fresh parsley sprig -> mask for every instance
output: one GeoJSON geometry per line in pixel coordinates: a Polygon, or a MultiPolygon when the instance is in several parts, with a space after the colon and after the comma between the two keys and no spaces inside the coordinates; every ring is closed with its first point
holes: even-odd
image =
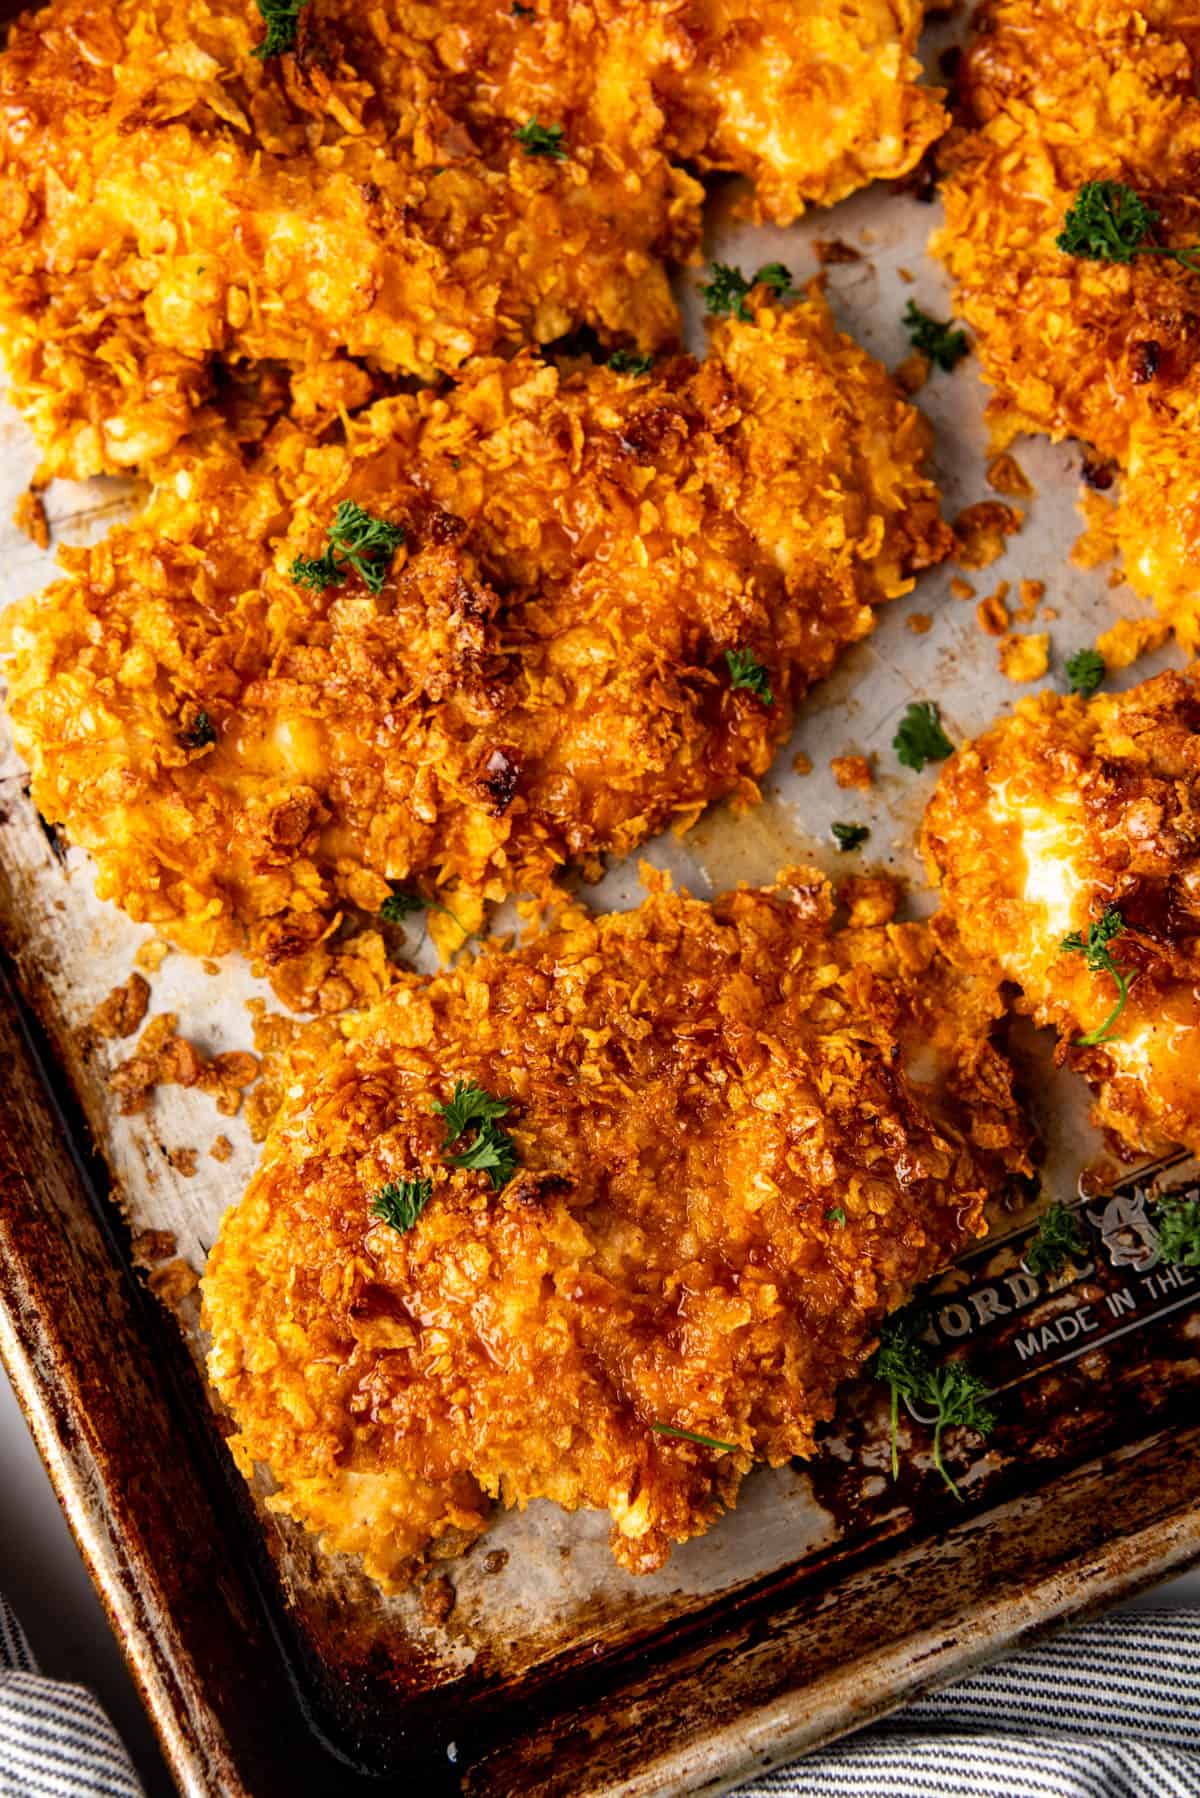
{"type": "Polygon", "coordinates": [[[932,701],[916,701],[909,704],[893,739],[893,747],[901,764],[919,772],[929,762],[939,762],[951,756],[954,747],[941,726],[939,708],[932,701]]]}
{"type": "Polygon", "coordinates": [[[1160,223],[1160,214],[1130,186],[1110,179],[1085,183],[1066,212],[1062,230],[1056,239],[1057,247],[1066,254],[1082,259],[1126,265],[1141,255],[1165,255],[1190,272],[1200,272],[1200,244],[1183,247],[1166,246],[1152,242],[1152,235],[1160,223]]]}
{"type": "Polygon", "coordinates": [[[309,0],[256,0],[266,28],[264,37],[252,53],[261,60],[293,52],[296,44],[300,15],[309,0]]]}
{"type": "Polygon", "coordinates": [[[845,853],[854,851],[867,841],[871,833],[869,827],[861,824],[834,821],[831,825],[831,831],[839,851],[845,853]]]}
{"type": "Polygon", "coordinates": [[[1044,1213],[1023,1258],[1025,1268],[1033,1275],[1048,1276],[1058,1273],[1067,1260],[1083,1258],[1087,1253],[1087,1243],[1075,1214],[1057,1200],[1044,1213]]]}
{"type": "Polygon", "coordinates": [[[432,1182],[424,1177],[386,1183],[371,1196],[369,1207],[371,1214],[401,1233],[411,1229],[432,1198],[432,1182]]]}
{"type": "Polygon", "coordinates": [[[1124,918],[1117,905],[1109,904],[1090,926],[1085,939],[1076,931],[1063,938],[1060,945],[1061,952],[1083,954],[1089,971],[1109,973],[1116,984],[1118,992],[1117,1001],[1109,1015],[1099,1026],[1076,1040],[1076,1046],[1099,1046],[1116,1035],[1113,1028],[1125,1006],[1133,978],[1117,966],[1108,945],[1126,930],[1124,918]]]}
{"type": "Polygon", "coordinates": [[[711,280],[700,285],[708,313],[715,316],[727,316],[731,314],[744,322],[751,322],[753,316],[745,302],[755,284],[762,284],[779,299],[787,295],[791,287],[790,271],[779,262],[764,264],[748,279],[737,266],[714,262],[711,266],[711,280]]]}
{"type": "Polygon", "coordinates": [[[745,688],[756,696],[765,706],[770,707],[774,702],[768,671],[757,659],[751,650],[725,650],[725,659],[729,670],[731,691],[745,688]]]}
{"type": "Polygon", "coordinates": [[[529,157],[543,157],[559,161],[568,159],[569,153],[563,141],[564,135],[563,127],[559,125],[543,126],[535,116],[524,125],[515,129],[513,135],[529,157]]]}
{"type": "Polygon", "coordinates": [[[1156,1210],[1155,1222],[1159,1237],[1160,1260],[1165,1264],[1200,1267],[1200,1197],[1167,1197],[1160,1201],[1156,1210]]]}
{"type": "Polygon", "coordinates": [[[1101,653],[1092,648],[1083,648],[1070,657],[1064,665],[1070,692],[1086,698],[1098,690],[1107,673],[1107,665],[1101,653]]]}
{"type": "Polygon", "coordinates": [[[338,506],[327,534],[327,550],[320,558],[296,557],[291,566],[291,577],[297,585],[321,591],[344,583],[352,571],[358,574],[370,592],[377,594],[382,591],[394,552],[405,540],[404,526],[377,517],[352,501],[343,501],[338,506]]]}
{"type": "Polygon", "coordinates": [[[497,1120],[507,1115],[512,1108],[509,1101],[493,1097],[474,1082],[458,1080],[448,1102],[433,1101],[432,1110],[443,1118],[447,1129],[442,1150],[450,1148],[472,1128],[476,1137],[467,1149],[448,1158],[452,1166],[488,1173],[495,1191],[499,1191],[513,1175],[518,1162],[516,1145],[510,1135],[499,1127],[497,1120]]]}
{"type": "Polygon", "coordinates": [[[737,1453],[737,1445],[720,1441],[704,1435],[656,1421],[651,1423],[651,1429],[658,1434],[698,1444],[723,1453],[737,1453]]]}
{"type": "Polygon", "coordinates": [[[948,1427],[965,1427],[985,1437],[995,1425],[995,1412],[987,1402],[992,1393],[961,1359],[935,1365],[919,1338],[920,1316],[910,1310],[896,1313],[884,1321],[871,1367],[874,1377],[890,1388],[892,1476],[899,1477],[898,1427],[899,1404],[902,1398],[919,1410],[933,1412],[933,1462],[954,1497],[961,1499],[960,1491],[945,1466],[942,1456],[942,1437],[948,1427]]]}
{"type": "Polygon", "coordinates": [[[969,353],[969,341],[964,331],[955,328],[952,321],[941,321],[924,312],[911,299],[906,306],[904,320],[913,348],[944,372],[951,372],[959,361],[969,353]]]}

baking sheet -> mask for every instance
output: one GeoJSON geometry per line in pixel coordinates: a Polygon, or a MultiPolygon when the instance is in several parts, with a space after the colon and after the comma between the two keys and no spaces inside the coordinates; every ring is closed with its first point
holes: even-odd
{"type": "MultiPolygon", "coordinates": [[[[385,1657],[401,1690],[428,1690],[465,1676],[511,1680],[560,1653],[622,1645],[785,1569],[820,1568],[870,1541],[939,1526],[946,1500],[887,1480],[879,1394],[860,1389],[818,1463],[753,1474],[734,1513],[648,1578],[633,1579],[610,1561],[604,1514],[566,1515],[547,1503],[501,1518],[469,1557],[448,1566],[456,1603],[445,1624],[430,1622],[418,1592],[384,1600],[348,1560],[321,1561],[306,1536],[260,1512],[291,1612],[312,1641],[348,1666],[385,1657]]],[[[1024,692],[998,672],[996,643],[977,626],[974,602],[954,599],[949,583],[964,574],[981,598],[1003,580],[1040,579],[1058,619],[1015,626],[1052,633],[1051,685],[1061,684],[1063,661],[1118,618],[1145,612],[1130,590],[1067,560],[1083,525],[1076,508],[1080,449],[1033,439],[1014,447],[1036,492],[1002,558],[979,573],[944,565],[879,614],[877,628],[809,698],[751,813],[715,808],[683,842],[665,836],[646,846],[644,857],[702,896],[809,861],[836,875],[875,865],[907,879],[911,916],[932,907],[915,850],[917,827],[937,770],[917,776],[899,766],[889,744],[911,699],[936,697],[953,741],[980,730],[1024,692]],[[838,790],[828,763],[844,753],[874,757],[877,778],[870,794],[838,790]],[[837,855],[828,828],[835,818],[867,822],[873,833],[863,858],[837,855]],[[912,613],[933,617],[927,635],[908,627],[912,613]],[[794,773],[797,751],[812,760],[811,774],[794,773]]],[[[169,1232],[182,1259],[199,1272],[225,1206],[237,1198],[258,1157],[243,1118],[221,1118],[206,1094],[161,1087],[145,1115],[121,1118],[104,1079],[134,1042],[86,1046],[79,1034],[96,1004],[133,969],[136,949],[153,935],[96,901],[89,859],[50,840],[28,800],[21,769],[7,748],[0,769],[0,856],[9,888],[7,916],[24,979],[76,1085],[134,1233],[169,1232]],[[181,1149],[199,1151],[190,1177],[171,1161],[181,1149]],[[233,1145],[223,1164],[206,1152],[219,1134],[233,1145]]],[[[1093,1253],[1057,1289],[1015,1302],[1024,1220],[1017,1214],[945,1284],[936,1314],[947,1343],[970,1335],[1026,1389],[962,1488],[980,1506],[1037,1455],[1069,1457],[1100,1441],[1122,1403],[1143,1403],[1197,1377],[1196,1280],[1116,1258],[1138,1234],[1136,1180],[1112,1229],[1084,1218],[1093,1253]]],[[[863,258],[826,268],[827,292],[839,323],[891,367],[906,356],[905,302],[949,317],[948,283],[923,250],[941,210],[897,188],[878,187],[785,231],[740,223],[732,184],[714,199],[706,254],[748,269],[782,260],[799,283],[819,272],[813,240],[840,238],[863,258]]],[[[214,971],[172,952],[152,979],[152,1014],[178,1012],[181,1032],[206,1051],[252,1047],[248,999],[277,1003],[235,960],[214,971]]],[[[935,372],[917,399],[937,431],[936,471],[947,517],[996,494],[986,485],[985,391],[971,357],[950,375],[935,372]]],[[[1046,1147],[1045,1186],[1055,1197],[1073,1199],[1081,1169],[1102,1161],[1082,1086],[1050,1065],[1049,1044],[1028,1031],[1022,1045],[1046,1147]]],[[[55,565],[7,522],[37,459],[21,421],[0,414],[0,603],[53,579],[55,565]]],[[[118,482],[55,483],[44,497],[55,541],[93,541],[129,508],[131,488],[118,482]]],[[[635,864],[619,865],[587,896],[595,906],[626,908],[641,897],[635,864]]],[[[699,269],[678,281],[690,346],[703,353],[699,269]]],[[[1113,678],[1125,685],[1180,658],[1170,649],[1113,678]]],[[[181,1307],[181,1326],[198,1361],[203,1353],[193,1303],[181,1307]]],[[[1189,1184],[1196,1170],[1182,1165],[1162,1174],[1172,1184],[1189,1184]]],[[[413,937],[418,963],[432,966],[431,950],[413,937]]],[[[927,67],[947,34],[927,39],[927,67]]]]}

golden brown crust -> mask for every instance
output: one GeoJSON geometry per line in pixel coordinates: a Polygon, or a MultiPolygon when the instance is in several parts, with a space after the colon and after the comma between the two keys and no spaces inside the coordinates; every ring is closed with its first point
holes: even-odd
{"type": "MultiPolygon", "coordinates": [[[[264,960],[289,1004],[322,1004],[331,930],[347,904],[374,912],[395,882],[452,883],[456,915],[473,928],[483,900],[545,885],[563,865],[626,851],[724,793],[752,797],[804,689],[871,628],[874,605],[909,588],[914,571],[944,554],[950,540],[922,468],[929,432],[874,361],[836,331],[816,294],[785,314],[761,307],[754,323],[722,323],[703,366],[681,357],[653,377],[634,379],[589,366],[566,377],[534,356],[472,364],[453,391],[382,401],[361,417],[346,444],[323,444],[286,424],[247,462],[224,440],[167,468],[142,519],[92,550],[68,552],[71,576],[13,615],[9,708],[39,809],[97,856],[101,892],[200,955],[244,946],[264,960]],[[321,595],[299,588],[287,573],[296,554],[317,555],[337,503],[348,495],[409,533],[378,598],[356,578],[321,595]],[[750,649],[769,672],[774,704],[731,686],[726,650],[750,649]],[[194,721],[204,712],[217,741],[195,746],[194,721]]],[[[341,1003],[368,987],[373,963],[362,965],[341,1003]]]]}
{"type": "Polygon", "coordinates": [[[686,151],[707,168],[737,168],[760,178],[764,208],[779,218],[913,163],[943,122],[937,99],[914,85],[918,0],[840,5],[733,5],[717,0],[544,0],[530,13],[501,0],[393,0],[367,10],[349,0],[311,0],[302,13],[298,55],[257,60],[263,24],[251,0],[121,0],[100,12],[87,0],[59,0],[16,21],[0,64],[0,332],[17,402],[32,424],[50,472],[80,476],[150,464],[170,451],[212,395],[216,364],[274,359],[291,367],[294,407],[325,418],[370,396],[370,378],[352,357],[385,374],[456,372],[469,357],[555,339],[581,324],[648,350],[675,340],[678,323],[662,260],[688,260],[699,242],[702,189],[669,159],[686,151]],[[771,113],[773,96],[803,124],[818,98],[836,124],[826,133],[783,139],[771,113]],[[529,155],[513,134],[533,118],[562,127],[568,156],[529,155]]]}
{"type": "Polygon", "coordinates": [[[1135,1148],[1157,1151],[1178,1141],[1200,1151],[1200,674],[1168,673],[1123,693],[1085,700],[1046,693],[1020,702],[1014,715],[959,751],[947,767],[925,817],[924,848],[933,876],[941,881],[944,906],[940,924],[948,950],[970,967],[987,967],[1022,987],[1020,1007],[1059,1031],[1061,1056],[1086,1076],[1097,1094],[1096,1119],[1135,1148]],[[1118,996],[1110,974],[1088,970],[1082,955],[1061,952],[1061,941],[1071,931],[1083,934],[1109,904],[1118,906],[1128,928],[1109,945],[1116,964],[1135,980],[1111,1041],[1099,1047],[1075,1047],[1079,1035],[1096,1031],[1118,996]]]}
{"type": "Polygon", "coordinates": [[[932,245],[958,282],[957,305],[974,331],[984,373],[998,391],[988,410],[1000,445],[1023,429],[1081,438],[1126,469],[1116,528],[1130,582],[1154,600],[1187,648],[1200,646],[1200,432],[1200,277],[1157,255],[1118,265],[1070,257],[1055,246],[1067,210],[1086,181],[1111,178],[1132,185],[1161,215],[1164,244],[1200,242],[1200,212],[1195,199],[1195,165],[1200,152],[1200,41],[1166,0],[1135,6],[1127,0],[995,0],[982,10],[978,35],[963,61],[960,84],[966,122],[944,144],[946,224],[932,245]]]}
{"type": "Polygon", "coordinates": [[[978,1232],[985,1193],[1004,1168],[1025,1166],[1007,1067],[987,1039],[1000,1004],[996,988],[953,972],[920,926],[889,923],[896,896],[885,881],[851,883],[849,927],[832,931],[830,889],[815,871],[793,870],[774,890],[739,890],[708,907],[657,885],[639,912],[596,918],[571,910],[550,931],[510,954],[493,950],[432,980],[407,980],[292,1091],[246,1197],[225,1219],[204,1280],[213,1380],[239,1426],[233,1447],[244,1470],[262,1462],[276,1481],[275,1506],[322,1533],[326,1548],[363,1552],[367,1572],[384,1583],[402,1581],[443,1519],[461,1529],[468,1480],[509,1505],[549,1496],[564,1506],[609,1509],[616,1557],[635,1572],[661,1565],[673,1543],[703,1531],[734,1497],[752,1458],[777,1462],[812,1451],[814,1424],[832,1413],[835,1389],[869,1354],[880,1319],[978,1232]],[[446,1163],[441,1119],[430,1108],[464,1078],[509,1101],[520,1166],[503,1190],[446,1163]],[[430,1179],[432,1200],[404,1234],[370,1216],[369,1196],[387,1181],[430,1179]],[[656,1433],[655,1422],[736,1445],[729,1455],[656,1433]]]}

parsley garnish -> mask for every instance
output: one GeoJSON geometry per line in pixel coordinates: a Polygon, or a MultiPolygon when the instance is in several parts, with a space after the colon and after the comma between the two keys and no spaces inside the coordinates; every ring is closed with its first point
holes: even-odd
{"type": "Polygon", "coordinates": [[[266,27],[266,33],[259,45],[255,47],[253,54],[261,60],[292,52],[295,47],[300,15],[309,0],[257,0],[258,9],[266,27]]]}
{"type": "Polygon", "coordinates": [[[790,272],[779,262],[765,264],[748,280],[736,266],[713,262],[711,281],[700,284],[700,291],[704,295],[707,311],[714,316],[732,315],[745,322],[752,322],[752,315],[746,303],[746,298],[754,285],[762,283],[778,298],[790,290],[790,272]]]}
{"type": "Polygon", "coordinates": [[[840,852],[850,852],[860,847],[871,835],[869,827],[861,824],[834,822],[831,825],[831,831],[840,852]]]}
{"type": "Polygon", "coordinates": [[[1113,1034],[1112,1028],[1124,1008],[1132,982],[1117,966],[1107,945],[1127,928],[1118,906],[1109,904],[1089,928],[1087,938],[1083,939],[1078,932],[1073,932],[1061,940],[1060,951],[1084,955],[1087,968],[1093,972],[1105,972],[1111,975],[1118,988],[1118,1000],[1109,1015],[1098,1027],[1076,1040],[1076,1046],[1097,1046],[1110,1039],[1113,1034]]]}
{"type": "Polygon", "coordinates": [[[1111,179],[1084,183],[1065,215],[1063,229],[1055,241],[1060,250],[1077,258],[1129,265],[1137,255],[1150,254],[1165,255],[1189,271],[1200,272],[1200,244],[1181,248],[1159,245],[1148,240],[1160,221],[1160,215],[1129,186],[1111,179]]]}
{"type": "Polygon", "coordinates": [[[841,1207],[832,1207],[826,1211],[826,1219],[844,1228],[847,1220],[845,1210],[841,1207]]]}
{"type": "Polygon", "coordinates": [[[216,742],[217,732],[206,710],[198,710],[194,716],[192,723],[177,733],[177,740],[181,746],[190,749],[197,749],[208,746],[216,742]]]}
{"type": "Polygon", "coordinates": [[[695,1443],[725,1453],[737,1452],[737,1445],[727,1443],[693,1432],[655,1421],[651,1425],[652,1430],[659,1434],[695,1443]]]}
{"type": "Polygon", "coordinates": [[[935,1366],[918,1338],[919,1316],[904,1311],[884,1320],[871,1368],[874,1377],[890,1386],[891,1403],[892,1478],[898,1477],[898,1411],[900,1398],[934,1413],[933,1461],[954,1497],[961,1499],[961,1493],[945,1467],[941,1454],[942,1434],[947,1427],[966,1427],[984,1436],[994,1427],[995,1413],[985,1401],[992,1395],[984,1383],[959,1359],[935,1366]]]}
{"type": "Polygon", "coordinates": [[[939,710],[933,701],[910,702],[891,744],[901,764],[916,771],[921,771],[927,762],[940,762],[953,754],[953,746],[941,726],[939,710]]]}
{"type": "Polygon", "coordinates": [[[372,1195],[369,1207],[372,1214],[399,1232],[411,1229],[432,1197],[432,1183],[429,1179],[418,1178],[387,1183],[372,1195]]]}
{"type": "Polygon", "coordinates": [[[1025,1267],[1031,1274],[1044,1276],[1057,1274],[1067,1260],[1086,1256],[1087,1244],[1076,1216],[1061,1203],[1055,1201],[1040,1219],[1037,1230],[1023,1257],[1025,1267]]]}
{"type": "Polygon", "coordinates": [[[542,126],[534,116],[525,125],[514,130],[513,136],[521,145],[529,157],[547,157],[557,160],[566,160],[569,152],[563,143],[564,130],[560,125],[542,126]]]}
{"type": "Polygon", "coordinates": [[[618,348],[608,357],[608,365],[614,372],[639,376],[647,373],[652,369],[654,358],[650,353],[640,353],[618,348]]]}
{"type": "Polygon", "coordinates": [[[443,1117],[446,1127],[443,1149],[450,1148],[468,1129],[475,1128],[475,1140],[467,1150],[449,1158],[451,1165],[470,1170],[487,1172],[495,1190],[499,1191],[511,1177],[517,1165],[516,1145],[509,1134],[498,1127],[496,1120],[506,1115],[511,1109],[511,1102],[493,1097],[473,1082],[459,1080],[449,1102],[445,1104],[434,1100],[432,1110],[443,1117]]]}
{"type": "Polygon", "coordinates": [[[380,905],[378,915],[383,922],[394,924],[402,923],[408,916],[418,912],[439,911],[451,918],[462,934],[465,942],[472,934],[452,911],[440,901],[421,894],[408,892],[394,885],[391,894],[380,905]]]}
{"type": "Polygon", "coordinates": [[[1166,1264],[1200,1267],[1200,1198],[1167,1197],[1159,1202],[1156,1212],[1156,1225],[1159,1236],[1160,1260],[1166,1264]]]}
{"type": "Polygon", "coordinates": [[[325,554],[317,558],[297,557],[291,565],[291,578],[300,586],[322,591],[331,586],[343,584],[353,569],[371,592],[377,594],[382,591],[393,554],[405,539],[404,527],[376,517],[352,501],[343,501],[338,505],[333,522],[327,533],[328,546],[325,554]]]}
{"type": "Polygon", "coordinates": [[[910,300],[905,310],[904,321],[914,349],[924,355],[944,372],[950,372],[969,351],[969,341],[964,331],[954,328],[952,321],[940,321],[925,313],[910,300]]]}
{"type": "Polygon", "coordinates": [[[1088,698],[1099,688],[1107,673],[1106,661],[1097,650],[1084,648],[1078,651],[1066,661],[1065,668],[1070,692],[1088,698]]]}
{"type": "Polygon", "coordinates": [[[752,651],[748,650],[725,650],[725,657],[729,671],[731,690],[744,689],[749,690],[766,706],[774,705],[773,695],[767,670],[757,660],[752,651]]]}

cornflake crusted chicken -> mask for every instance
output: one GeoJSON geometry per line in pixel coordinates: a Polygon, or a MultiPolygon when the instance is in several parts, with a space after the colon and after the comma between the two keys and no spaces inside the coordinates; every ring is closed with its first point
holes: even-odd
{"type": "Polygon", "coordinates": [[[532,355],[472,364],[454,390],[379,401],[336,446],[281,423],[252,462],[222,439],[166,471],[141,518],[93,549],[65,552],[70,576],[16,611],[10,626],[10,711],[39,809],[97,857],[101,893],[197,955],[244,948],[263,961],[288,1004],[317,1005],[342,907],[377,912],[397,883],[437,884],[464,928],[475,928],[483,900],[544,887],[563,865],[624,852],[726,793],[748,799],[791,723],[793,701],[872,625],[874,605],[911,587],[914,571],[944,556],[950,540],[922,467],[930,432],[871,358],[836,331],[816,294],[785,314],[762,305],[753,322],[718,325],[704,365],[679,357],[648,379],[588,365],[567,376],[532,355]],[[290,574],[295,557],[319,561],[339,504],[350,499],[405,536],[372,571],[378,594],[352,569],[320,592],[290,574]]]}
{"type": "Polygon", "coordinates": [[[924,848],[933,875],[942,882],[946,948],[967,967],[991,969],[1021,987],[1020,1007],[1060,1031],[1060,1055],[1089,1079],[1097,1095],[1095,1119],[1135,1148],[1155,1153],[1176,1142],[1200,1149],[1200,675],[1167,673],[1124,693],[1084,699],[1046,694],[1022,700],[1013,715],[958,752],[947,765],[924,822],[924,848]],[[1084,947],[1062,948],[1069,937],[1084,947]]]}
{"type": "Polygon", "coordinates": [[[922,925],[889,923],[896,895],[884,880],[849,883],[849,926],[831,929],[832,892],[814,870],[791,871],[772,890],[741,890],[705,906],[642,872],[652,891],[639,911],[596,918],[573,909],[548,932],[511,953],[489,949],[448,973],[403,982],[316,1071],[294,1084],[249,1190],[224,1221],[203,1282],[211,1375],[237,1426],[230,1446],[246,1475],[261,1463],[275,1481],[270,1506],[320,1533],[325,1550],[361,1553],[367,1573],[387,1587],[403,1583],[431,1547],[447,1553],[486,1526],[489,1499],[516,1506],[538,1497],[611,1513],[613,1554],[631,1571],[650,1571],[733,1502],[750,1462],[810,1454],[815,1423],[831,1415],[837,1387],[871,1352],[881,1319],[980,1232],[984,1197],[1027,1163],[1007,1065],[988,1039],[1002,1008],[996,986],[953,972],[922,925]],[[501,1102],[516,1169],[495,1176],[450,1165],[476,1138],[438,1114],[465,1081],[501,1102]],[[381,1191],[416,1193],[416,1221],[400,1229],[374,1213],[381,1191]]]}
{"type": "Polygon", "coordinates": [[[989,409],[998,448],[1022,430],[1077,437],[1123,467],[1122,499],[1114,525],[1128,580],[1153,600],[1187,648],[1200,647],[1200,391],[1200,273],[1161,253],[1135,253],[1129,261],[1093,260],[1065,253],[1055,242],[1084,184],[1109,179],[1131,189],[1158,217],[1145,241],[1158,246],[1191,246],[1200,239],[1194,172],[1200,152],[1200,40],[1181,11],[1162,0],[1136,7],[1125,0],[995,0],[983,9],[980,32],[962,63],[959,87],[970,128],[954,132],[938,155],[946,170],[946,224],[932,245],[959,283],[955,307],[972,328],[986,378],[998,391],[989,409]]]}
{"type": "Polygon", "coordinates": [[[591,326],[605,339],[651,349],[675,339],[678,321],[661,259],[688,260],[699,242],[702,189],[672,158],[755,176],[764,214],[786,221],[809,200],[833,200],[875,176],[904,174],[944,124],[938,96],[916,86],[917,0],[834,5],[831,0],[544,0],[529,9],[501,0],[388,1],[368,10],[347,0],[311,0],[298,11],[295,53],[259,58],[264,22],[248,0],[121,0],[100,11],[87,0],[55,0],[15,23],[0,64],[0,334],[17,402],[34,428],[49,472],[77,477],[146,465],[170,451],[213,391],[216,364],[272,358],[291,367],[293,408],[327,417],[370,396],[370,377],[351,357],[384,374],[456,372],[469,357],[591,326]]]}

